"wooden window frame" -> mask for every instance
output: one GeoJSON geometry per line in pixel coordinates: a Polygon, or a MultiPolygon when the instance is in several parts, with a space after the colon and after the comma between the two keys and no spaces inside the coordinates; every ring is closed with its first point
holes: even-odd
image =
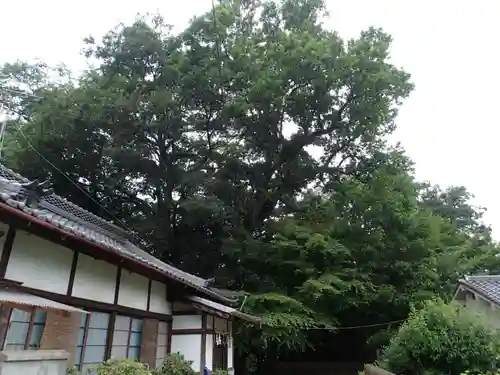
{"type": "MultiPolygon", "coordinates": [[[[85,315],[86,317],[84,327],[79,326],[78,330],[83,329],[83,337],[81,349],[80,362],[76,367],[80,372],[84,364],[85,366],[84,360],[87,347],[87,341],[89,333],[89,329],[96,330],[102,330],[100,331],[106,330],[106,338],[104,348],[105,348],[103,361],[105,361],[109,358],[107,354],[109,337],[110,336],[109,323],[112,319],[111,314],[105,312],[97,311],[93,311],[85,315]],[[92,313],[101,314],[109,314],[108,324],[108,328],[104,329],[104,328],[89,328],[91,315],[92,313]]],[[[101,345],[91,345],[94,346],[103,346],[101,345]]],[[[79,349],[79,345],[77,345],[77,350],[79,349]]]]}
{"type": "Polygon", "coordinates": [[[160,320],[158,322],[158,329],[157,336],[159,339],[160,335],[160,324],[165,323],[166,325],[166,332],[164,335],[162,332],[161,336],[165,335],[165,340],[166,340],[162,345],[158,344],[160,343],[157,338],[155,360],[155,366],[159,359],[160,360],[164,361],[168,356],[170,353],[171,349],[172,325],[172,321],[160,320]],[[165,354],[163,358],[158,358],[157,356],[159,347],[164,347],[165,349],[165,354]]]}
{"type": "MultiPolygon", "coordinates": [[[[129,358],[130,348],[131,348],[130,341],[132,333],[136,333],[136,331],[132,331],[133,320],[142,320],[141,329],[141,343],[142,341],[142,335],[144,320],[144,318],[116,313],[117,312],[110,313],[106,311],[94,310],[88,312],[84,327],[79,326],[79,330],[83,328],[84,329],[81,350],[80,362],[76,367],[80,372],[84,364],[84,357],[87,346],[87,340],[89,329],[90,319],[90,315],[94,313],[97,314],[105,314],[109,315],[108,326],[106,329],[106,337],[103,362],[111,358],[111,353],[113,345],[113,339],[115,332],[115,324],[117,315],[130,319],[129,326],[127,331],[120,331],[123,332],[127,332],[126,358],[129,358]]],[[[141,345],[139,345],[139,358],[136,360],[140,360],[141,351],[140,353],[141,345]]],[[[93,328],[91,329],[104,330],[104,328],[93,328]]],[[[77,349],[79,349],[79,345],[77,345],[77,349]]]]}
{"type": "MultiPolygon", "coordinates": [[[[127,332],[127,341],[126,345],[116,345],[117,346],[123,347],[125,346],[126,350],[126,358],[130,358],[130,349],[138,346],[131,346],[130,343],[132,334],[136,333],[140,333],[141,337],[141,343],[142,341],[142,336],[143,330],[144,318],[133,317],[131,316],[114,313],[113,322],[113,327],[109,330],[111,338],[109,340],[109,353],[108,358],[110,358],[112,350],[113,344],[112,345],[113,338],[115,331],[115,323],[118,316],[130,319],[129,323],[128,330],[119,330],[119,332],[127,332]],[[133,320],[141,320],[141,331],[133,331],[133,320]]],[[[141,350],[141,346],[139,343],[139,353],[138,358],[133,358],[136,360],[140,360],[141,350]]]]}
{"type": "MultiPolygon", "coordinates": [[[[13,310],[16,309],[21,311],[30,312],[30,317],[28,322],[17,322],[28,324],[28,329],[25,340],[24,345],[24,350],[36,350],[40,348],[40,343],[34,348],[30,348],[30,343],[33,331],[34,325],[43,325],[35,323],[35,319],[37,311],[46,311],[45,309],[34,307],[8,307],[7,326],[3,334],[2,341],[2,350],[5,350],[6,345],[8,345],[7,341],[7,337],[10,329],[13,322],[11,321],[13,310]]],[[[46,323],[46,319],[43,323],[44,330],[46,323]]]]}

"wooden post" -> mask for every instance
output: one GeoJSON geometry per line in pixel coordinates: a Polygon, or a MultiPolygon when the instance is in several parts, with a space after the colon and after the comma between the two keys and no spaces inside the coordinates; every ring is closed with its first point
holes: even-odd
{"type": "Polygon", "coordinates": [[[5,304],[1,304],[0,307],[0,350],[3,350],[7,333],[9,327],[9,323],[10,313],[11,309],[7,306],[5,304]]]}

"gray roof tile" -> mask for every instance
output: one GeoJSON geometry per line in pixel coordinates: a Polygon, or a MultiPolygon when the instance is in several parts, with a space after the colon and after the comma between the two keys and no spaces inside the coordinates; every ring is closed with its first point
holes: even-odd
{"type": "Polygon", "coordinates": [[[209,288],[207,280],[185,272],[154,257],[134,244],[131,240],[129,232],[101,218],[55,194],[42,198],[36,208],[28,206],[25,201],[19,199],[19,192],[21,188],[21,184],[29,182],[29,180],[0,164],[0,200],[10,206],[72,234],[86,239],[96,244],[100,245],[125,257],[130,258],[138,262],[156,269],[168,277],[194,288],[207,295],[230,302],[227,297],[215,290],[209,288]]]}
{"type": "Polygon", "coordinates": [[[466,286],[487,298],[496,304],[500,305],[500,275],[480,275],[476,276],[466,276],[464,279],[460,280],[460,284],[466,286]]]}

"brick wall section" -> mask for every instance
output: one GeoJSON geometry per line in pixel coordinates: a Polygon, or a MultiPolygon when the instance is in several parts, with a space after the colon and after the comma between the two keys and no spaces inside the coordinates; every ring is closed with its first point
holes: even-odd
{"type": "Polygon", "coordinates": [[[148,364],[152,368],[154,368],[156,364],[157,340],[158,334],[158,327],[159,323],[158,320],[150,319],[144,319],[142,329],[142,336],[140,356],[141,361],[148,364]]]}
{"type": "Polygon", "coordinates": [[[70,354],[69,363],[70,367],[74,364],[80,324],[81,324],[81,313],[73,312],[72,313],[64,312],[48,311],[43,335],[41,340],[40,349],[45,350],[54,350],[52,349],[67,350],[70,354]]]}

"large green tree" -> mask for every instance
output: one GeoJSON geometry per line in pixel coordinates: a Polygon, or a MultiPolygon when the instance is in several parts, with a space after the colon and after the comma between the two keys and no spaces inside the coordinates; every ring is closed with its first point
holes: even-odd
{"type": "MultiPolygon", "coordinates": [[[[166,258],[208,276],[221,263],[237,267],[238,255],[220,253],[222,233],[229,231],[238,239],[257,236],[267,221],[282,207],[295,207],[297,195],[311,184],[329,185],[340,179],[356,175],[359,164],[384,145],[383,136],[393,130],[398,103],[412,90],[408,75],[387,62],[391,38],[381,30],[370,29],[355,40],[345,41],[320,25],[323,7],[320,1],[246,2],[233,1],[222,4],[216,10],[196,19],[180,35],[172,35],[160,19],[138,20],[132,25],[119,27],[106,35],[102,41],[87,40],[87,55],[101,63],[97,69],[87,72],[75,86],[40,86],[34,93],[42,99],[30,102],[24,110],[24,132],[52,163],[88,192],[100,205],[94,204],[66,179],[55,175],[52,168],[35,157],[22,138],[12,164],[32,177],[44,174],[53,178],[56,190],[100,214],[106,214],[100,207],[116,216],[125,218],[157,247],[163,249],[166,258]],[[321,157],[313,158],[311,147],[319,148],[321,157]],[[198,269],[202,257],[207,268],[198,269]],[[196,247],[204,250],[195,257],[196,247]]],[[[245,284],[242,276],[233,278],[241,288],[245,284]]]]}

